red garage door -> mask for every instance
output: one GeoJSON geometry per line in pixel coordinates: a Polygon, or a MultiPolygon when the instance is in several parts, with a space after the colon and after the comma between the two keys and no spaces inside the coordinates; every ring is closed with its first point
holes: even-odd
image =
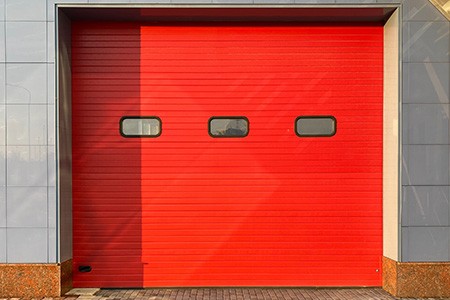
{"type": "Polygon", "coordinates": [[[72,65],[73,83],[73,168],[74,287],[246,286],[376,286],[381,284],[382,226],[382,165],[383,27],[372,25],[355,25],[204,23],[173,24],[91,23],[73,23],[72,65]]]}

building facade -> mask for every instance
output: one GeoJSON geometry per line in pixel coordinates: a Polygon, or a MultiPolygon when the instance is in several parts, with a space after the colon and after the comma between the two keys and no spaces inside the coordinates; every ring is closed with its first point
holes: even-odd
{"type": "Polygon", "coordinates": [[[171,0],[0,0],[0,107],[0,236],[0,297],[56,296],[75,286],[215,286],[220,285],[305,286],[379,285],[397,297],[450,296],[450,29],[448,1],[408,0],[217,0],[181,1],[171,0]],[[227,150],[222,150],[227,163],[201,160],[218,154],[205,152],[209,143],[216,143],[224,118],[248,123],[234,126],[243,141],[255,141],[240,163],[247,167],[230,174],[243,185],[222,194],[226,177],[208,177],[201,190],[192,189],[204,179],[190,161],[200,161],[217,168],[235,167],[227,150]],[[176,148],[158,147],[159,139],[177,132],[164,112],[174,110],[176,116],[190,115],[192,120],[173,124],[191,127],[196,138],[196,118],[203,118],[201,107],[212,103],[191,100],[230,95],[230,88],[250,105],[239,110],[241,103],[226,99],[213,105],[233,104],[234,108],[213,112],[206,118],[205,135],[194,142],[203,146],[186,148],[187,141],[175,136],[176,148]],[[263,156],[258,134],[277,135],[256,121],[267,111],[276,111],[275,127],[300,142],[303,133],[327,139],[320,147],[335,141],[338,154],[322,153],[318,145],[308,150],[281,138],[275,148],[295,150],[263,156]],[[206,226],[215,226],[208,234],[225,238],[216,244],[211,241],[208,251],[230,250],[221,254],[225,262],[208,266],[207,250],[190,270],[180,251],[177,259],[158,260],[173,244],[198,251],[206,226]],[[276,231],[272,223],[289,223],[295,237],[331,230],[313,222],[319,219],[340,229],[335,240],[306,239],[289,253],[281,251],[283,227],[276,231]],[[215,272],[232,267],[227,260],[231,255],[247,257],[240,272],[261,268],[261,274],[286,266],[284,281],[266,275],[247,284],[230,270],[215,278],[215,272]],[[183,227],[169,227],[186,216],[179,212],[193,209],[185,204],[200,199],[205,191],[209,197],[228,199],[230,207],[217,202],[200,203],[213,219],[193,226],[193,220],[207,217],[193,214],[183,227]],[[253,232],[217,224],[231,224],[221,212],[232,212],[233,200],[247,197],[246,218],[254,221],[253,232]],[[321,97],[317,111],[300,105],[305,113],[286,114],[300,109],[287,100],[270,103],[268,99],[311,97],[312,93],[321,97]],[[182,200],[170,204],[184,207],[170,212],[153,203],[155,193],[182,200]],[[311,260],[287,259],[306,245],[311,245],[311,260]],[[125,269],[141,278],[112,284],[113,278],[125,269]],[[307,56],[292,55],[292,48],[307,46],[316,49],[307,56]],[[271,239],[263,241],[259,224],[276,217],[282,220],[265,223],[271,239]],[[339,60],[357,75],[337,81],[342,72],[339,60]],[[345,245],[336,256],[319,254],[339,244],[345,245]],[[335,272],[350,279],[339,282],[324,275],[335,272]],[[157,108],[147,108],[144,100],[160,98],[167,102],[154,102],[157,108]],[[140,141],[142,135],[155,138],[155,147],[140,141]],[[271,269],[261,260],[282,257],[271,269]],[[278,209],[277,200],[291,197],[295,200],[278,209]],[[362,101],[350,104],[336,99],[352,96],[362,101]],[[312,279],[296,277],[306,265],[312,279]],[[208,58],[215,70],[193,62],[208,58]],[[299,150],[306,154],[291,161],[285,157],[299,150]],[[151,276],[153,264],[167,281],[151,276]],[[241,48],[232,53],[221,51],[238,43],[241,48]],[[220,81],[200,90],[198,82],[220,81]],[[178,150],[193,151],[182,162],[178,150]],[[267,68],[254,62],[252,55],[264,59],[267,68]],[[114,137],[109,136],[108,120],[115,124],[114,137]],[[294,227],[289,221],[304,220],[304,227],[294,227]],[[295,199],[303,197],[317,202],[300,204],[295,199]],[[191,273],[202,265],[205,277],[191,273]],[[153,160],[152,156],[172,153],[163,160],[153,160]],[[288,211],[308,211],[307,215],[289,215],[288,211]],[[198,180],[189,185],[183,172],[198,180]],[[314,188],[298,186],[299,177],[314,188]],[[202,230],[202,236],[189,235],[189,230],[202,230]],[[250,169],[254,178],[238,177],[250,169]],[[286,215],[269,215],[263,207],[286,215]],[[170,73],[182,74],[180,78],[159,76],[170,73]],[[132,256],[141,264],[136,268],[128,258],[132,256]],[[315,170],[297,172],[304,164],[315,170]],[[266,202],[250,202],[255,194],[266,202]],[[274,157],[278,165],[262,164],[274,157]],[[180,237],[170,241],[169,229],[180,237]],[[139,170],[138,178],[123,176],[139,170]],[[257,109],[246,114],[253,100],[257,109]],[[259,72],[268,80],[250,77],[259,72]],[[241,78],[230,86],[231,75],[241,78]],[[257,235],[253,243],[241,239],[257,235]],[[96,267],[96,259],[110,263],[96,267]],[[119,140],[116,153],[108,152],[119,140]],[[249,259],[254,254],[260,255],[258,262],[249,259]],[[257,167],[250,163],[260,154],[257,167]],[[248,248],[231,249],[248,242],[248,248]],[[303,83],[301,93],[292,88],[303,83]],[[363,130],[368,137],[356,138],[363,130]],[[340,196],[354,201],[339,202],[340,196]],[[186,104],[171,100],[185,98],[186,104]],[[145,125],[155,128],[143,133],[145,125]],[[251,252],[266,247],[268,252],[251,252]],[[289,78],[299,67],[303,71],[289,78]],[[360,266],[346,267],[351,261],[360,266]],[[264,48],[279,49],[270,53],[264,48]],[[295,177],[273,175],[284,173],[295,177]]]}

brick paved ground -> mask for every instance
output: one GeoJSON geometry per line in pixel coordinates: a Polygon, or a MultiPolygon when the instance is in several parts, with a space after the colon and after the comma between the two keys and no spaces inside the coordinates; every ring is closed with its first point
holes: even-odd
{"type": "Polygon", "coordinates": [[[155,299],[172,299],[176,300],[181,299],[198,300],[202,299],[215,300],[223,299],[236,300],[270,300],[274,299],[287,300],[300,299],[298,300],[335,299],[395,299],[380,289],[300,289],[278,288],[217,288],[213,289],[209,288],[203,289],[178,289],[144,290],[124,291],[102,290],[96,294],[106,297],[112,297],[116,299],[129,299],[134,297],[138,298],[155,299]]]}
{"type": "MultiPolygon", "coordinates": [[[[350,299],[365,300],[393,300],[397,298],[391,296],[380,288],[349,288],[327,289],[276,288],[182,288],[178,289],[110,289],[94,290],[90,292],[83,293],[82,291],[62,298],[44,298],[44,300],[118,300],[122,299],[137,300],[251,300],[255,299],[260,300],[295,300],[342,300],[350,299]]],[[[413,298],[404,298],[404,300],[413,300],[413,298]]]]}

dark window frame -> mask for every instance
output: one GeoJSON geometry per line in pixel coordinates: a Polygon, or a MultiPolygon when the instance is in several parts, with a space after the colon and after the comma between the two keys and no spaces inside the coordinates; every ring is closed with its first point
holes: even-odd
{"type": "Polygon", "coordinates": [[[295,134],[299,137],[305,138],[324,137],[332,137],[336,135],[337,131],[337,120],[334,116],[328,115],[322,115],[318,116],[318,115],[313,116],[307,115],[303,115],[305,116],[300,116],[296,118],[294,124],[295,130],[295,134]],[[312,135],[306,134],[307,135],[299,133],[297,124],[299,119],[332,119],[334,122],[334,132],[331,134],[316,134],[312,135]]]}
{"type": "Polygon", "coordinates": [[[162,135],[162,121],[160,117],[156,116],[124,116],[120,118],[119,123],[119,131],[121,136],[125,138],[156,138],[162,135]],[[156,135],[128,135],[123,132],[123,121],[127,119],[154,119],[159,121],[160,129],[158,134],[156,135]]]}
{"type": "Polygon", "coordinates": [[[250,131],[250,123],[248,118],[244,116],[213,116],[209,118],[208,123],[208,133],[210,137],[215,138],[244,138],[248,136],[250,131]],[[228,119],[235,120],[233,119],[241,120],[245,120],[247,124],[247,131],[245,135],[239,136],[228,136],[224,135],[224,136],[217,135],[213,135],[211,131],[211,121],[215,120],[217,119],[228,119]]]}

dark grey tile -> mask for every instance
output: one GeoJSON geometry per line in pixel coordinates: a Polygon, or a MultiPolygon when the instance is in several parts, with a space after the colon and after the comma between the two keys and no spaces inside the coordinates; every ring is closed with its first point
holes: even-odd
{"type": "Polygon", "coordinates": [[[403,103],[435,103],[448,104],[450,101],[449,94],[450,96],[450,63],[403,63],[403,82],[402,86],[403,92],[403,103]]]}
{"type": "Polygon", "coordinates": [[[403,0],[403,20],[422,21],[446,21],[445,17],[441,14],[437,8],[432,5],[429,0],[403,0]]]}
{"type": "Polygon", "coordinates": [[[450,22],[405,22],[403,26],[404,30],[403,41],[403,58],[404,62],[450,62],[450,22]]]}
{"type": "Polygon", "coordinates": [[[403,145],[402,178],[402,184],[407,185],[449,185],[449,145],[403,145]]]}
{"type": "Polygon", "coordinates": [[[402,226],[449,226],[449,218],[450,204],[449,200],[450,194],[450,186],[410,186],[406,187],[403,187],[402,212],[402,226]]]}
{"type": "Polygon", "coordinates": [[[449,104],[404,104],[402,117],[403,121],[403,144],[449,144],[449,104]]]}
{"type": "Polygon", "coordinates": [[[402,230],[403,241],[402,250],[402,260],[406,262],[408,261],[419,262],[448,261],[449,259],[449,243],[450,227],[404,227],[402,230]]]}

